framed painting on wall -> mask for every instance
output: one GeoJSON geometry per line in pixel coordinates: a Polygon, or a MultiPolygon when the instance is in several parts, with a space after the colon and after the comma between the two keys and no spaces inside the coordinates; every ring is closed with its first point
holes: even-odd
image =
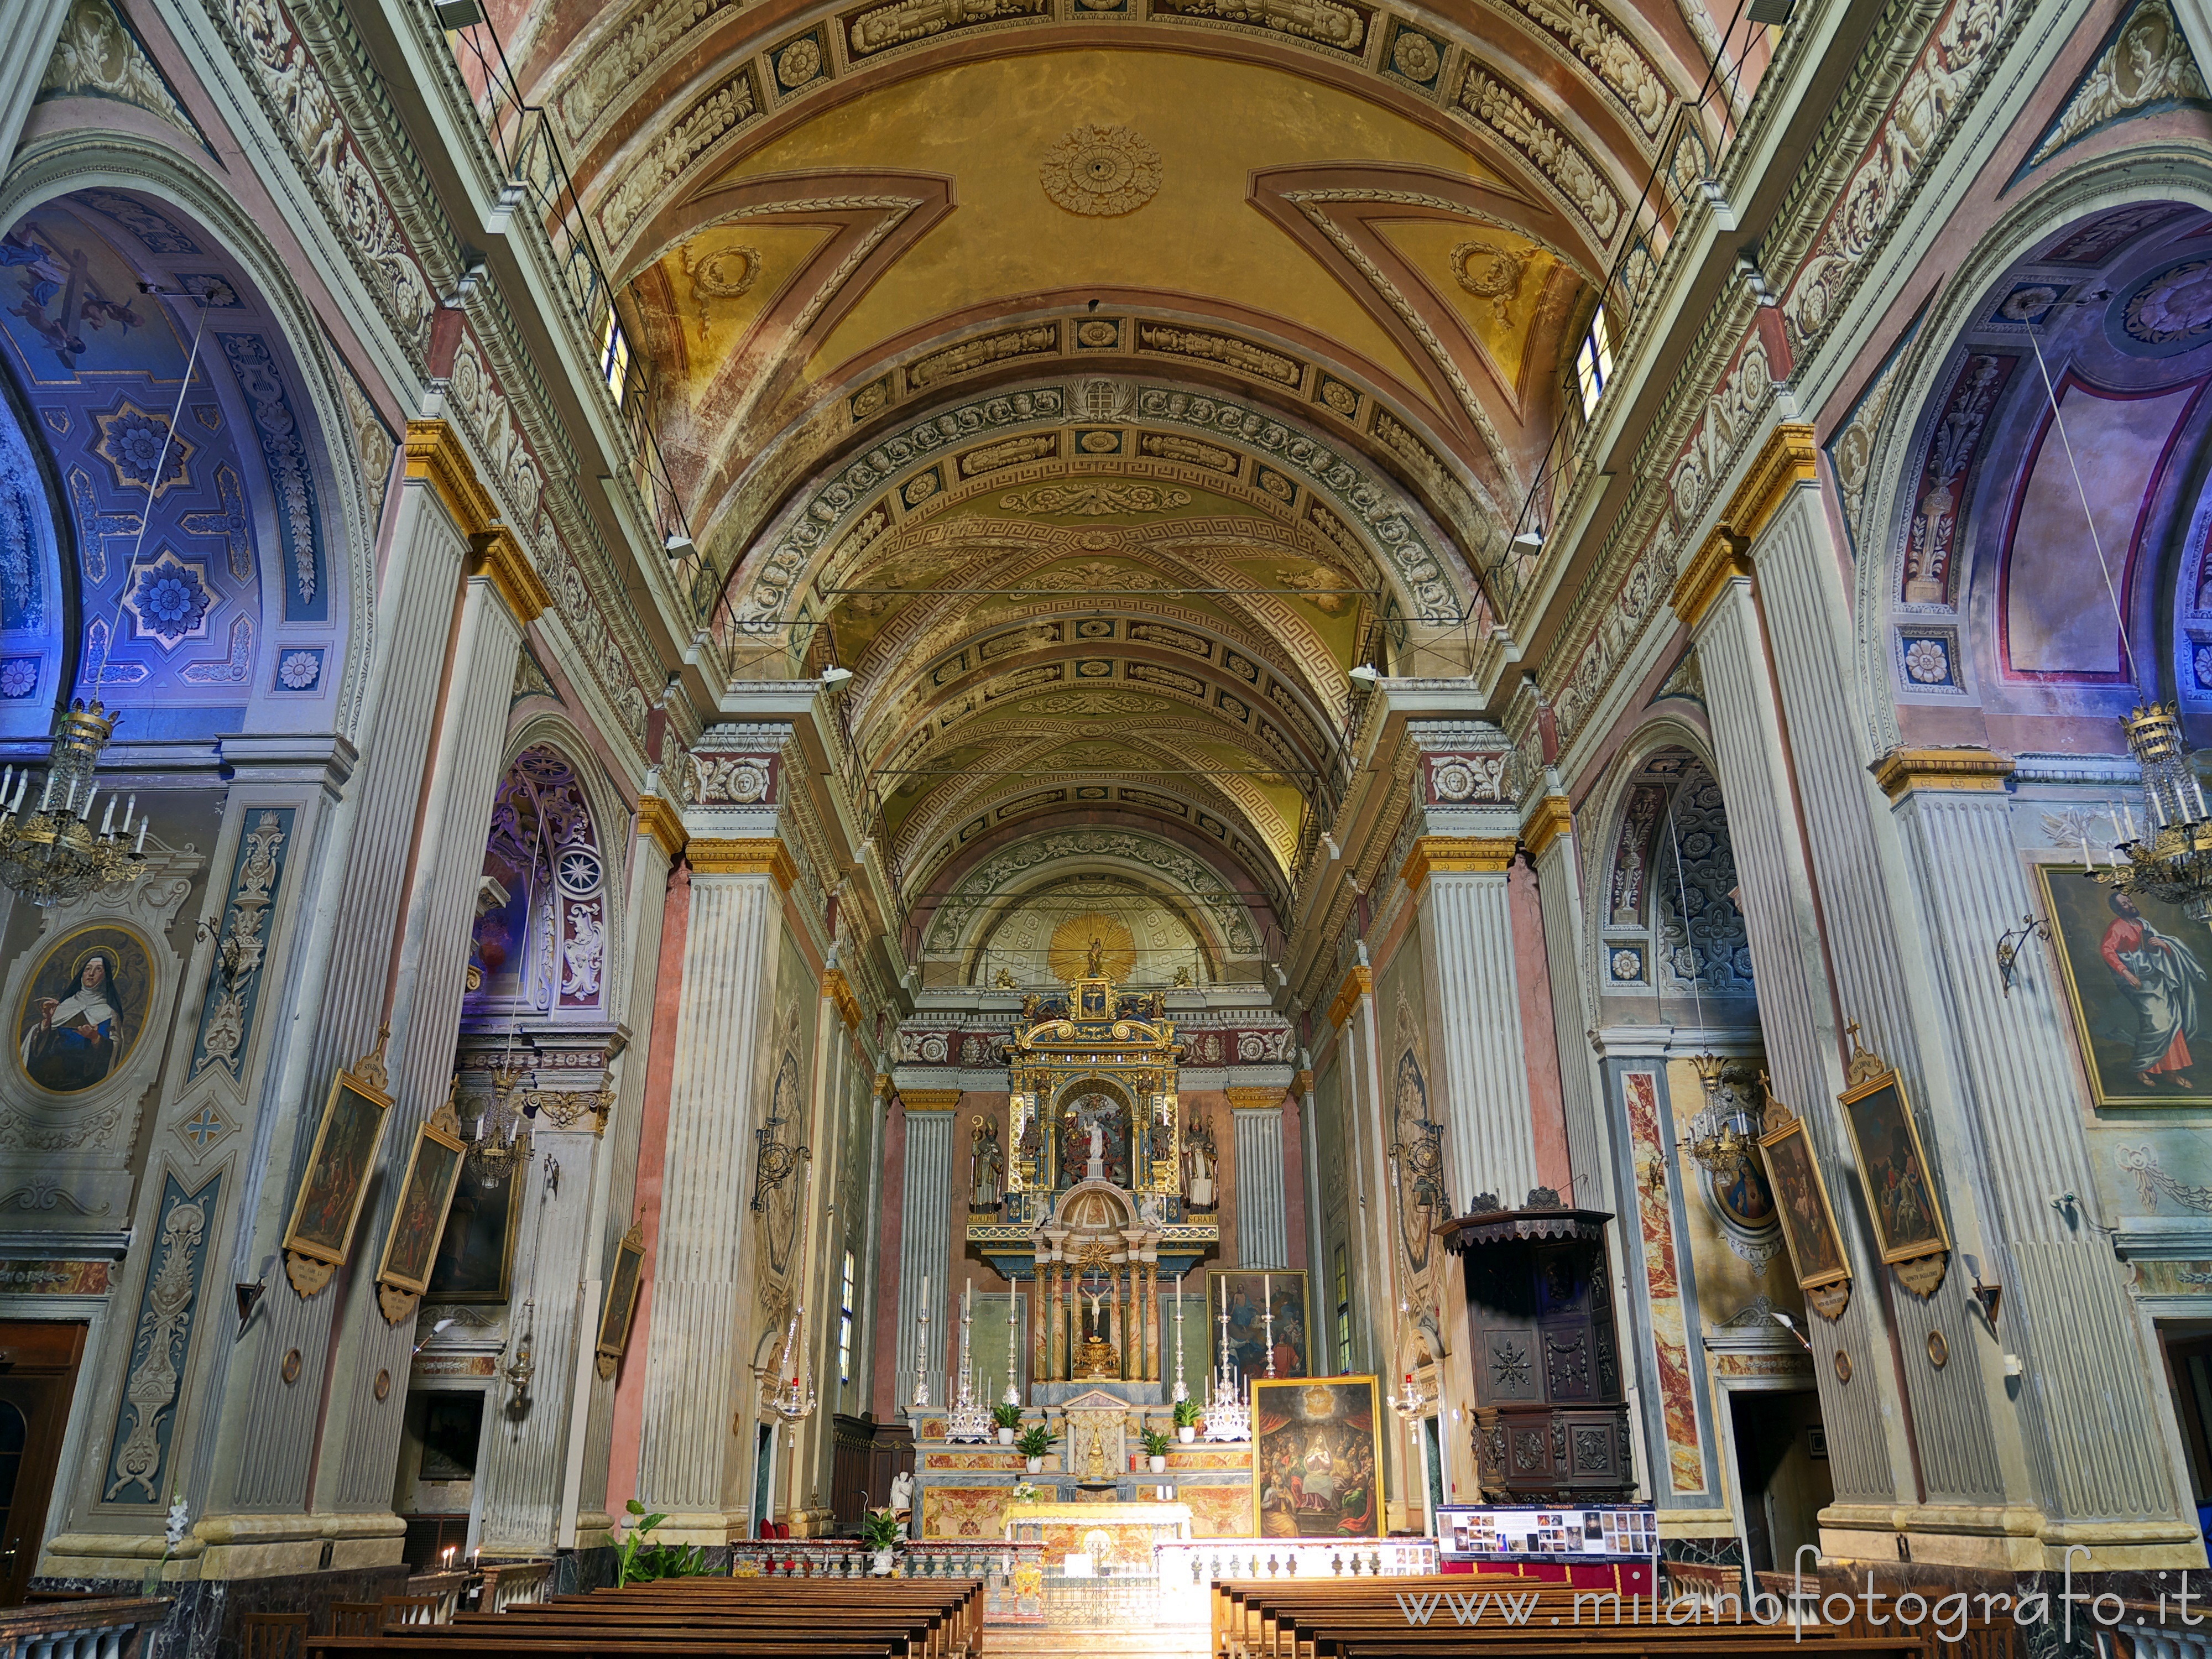
{"type": "Polygon", "coordinates": [[[643,1249],[641,1223],[635,1223],[617,1244],[614,1263],[607,1280],[607,1293],[596,1346],[597,1368],[601,1377],[611,1379],[624,1352],[641,1287],[643,1249]]]}
{"type": "MultiPolygon", "coordinates": [[[[521,1208],[518,1180],[488,1174],[465,1161],[456,1193],[434,1258],[427,1293],[434,1301],[473,1304],[502,1303],[509,1299],[513,1259],[521,1208]]],[[[526,1153],[514,1160],[518,1167],[528,1167],[526,1153]]]]}
{"type": "Polygon", "coordinates": [[[378,1272],[380,1300],[389,1322],[395,1323],[411,1311],[427,1285],[438,1245],[462,1171],[466,1147],[453,1128],[450,1111],[444,1111],[422,1126],[410,1156],[378,1272]]]}
{"type": "Polygon", "coordinates": [[[1274,1376],[1302,1377],[1310,1374],[1309,1301],[1306,1273],[1302,1270],[1252,1270],[1214,1267],[1208,1272],[1209,1349],[1218,1348],[1218,1315],[1226,1312],[1231,1358],[1242,1376],[1256,1381],[1268,1374],[1272,1352],[1274,1376]],[[1265,1315],[1273,1310],[1272,1331],[1265,1315]]]}
{"type": "Polygon", "coordinates": [[[1887,1069],[1837,1097],[1846,1120],[1883,1263],[1893,1264],[1949,1249],[1949,1243],[1933,1191],[1926,1158],[1911,1112],[1895,1071],[1887,1069]]]}
{"type": "Polygon", "coordinates": [[[1769,1107],[1769,1121],[1784,1120],[1760,1139],[1775,1209],[1797,1271],[1797,1284],[1808,1292],[1848,1279],[1849,1267],[1828,1193],[1801,1119],[1775,1102],[1769,1107]]]}
{"type": "Polygon", "coordinates": [[[373,1173],[391,1098],[386,1091],[381,1039],[378,1050],[334,1078],[282,1245],[286,1255],[288,1276],[302,1297],[315,1295],[345,1261],[373,1173]]]}
{"type": "Polygon", "coordinates": [[[1255,1378],[1251,1382],[1254,1490],[1261,1535],[1267,1537],[1378,1537],[1384,1530],[1378,1380],[1371,1376],[1300,1380],[1255,1378]]]}
{"type": "Polygon", "coordinates": [[[2200,1066],[2197,1051],[2212,1044],[2212,927],[2191,921],[2176,905],[2118,892],[2075,868],[2044,864],[2036,867],[2064,992],[2095,1106],[2212,1106],[2212,1066],[2200,1066]]]}

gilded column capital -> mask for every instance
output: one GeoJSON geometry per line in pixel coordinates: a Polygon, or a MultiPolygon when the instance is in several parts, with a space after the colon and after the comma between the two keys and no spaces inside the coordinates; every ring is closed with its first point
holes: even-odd
{"type": "Polygon", "coordinates": [[[842,969],[831,968],[824,970],[821,988],[823,995],[834,1002],[844,1024],[848,1030],[857,1030],[861,1023],[862,1012],[860,1004],[842,969]]]}
{"type": "Polygon", "coordinates": [[[1722,521],[1748,543],[1755,540],[1781,507],[1791,490],[1801,484],[1817,482],[1814,428],[1807,424],[1786,422],[1778,425],[1768,436],[1722,515],[1722,521]]]}
{"type": "Polygon", "coordinates": [[[1977,746],[1916,748],[1901,746],[1890,751],[1869,766],[1876,781],[1893,804],[1915,791],[1962,791],[2001,792],[2015,766],[2012,759],[1977,746]]]}
{"type": "Polygon", "coordinates": [[[899,1091],[899,1097],[908,1112],[951,1112],[957,1109],[964,1091],[957,1088],[951,1089],[905,1089],[899,1091]]]}
{"type": "Polygon", "coordinates": [[[1284,1102],[1285,1089],[1281,1086],[1238,1086],[1228,1087],[1225,1091],[1231,1111],[1279,1109],[1284,1102]]]}
{"type": "Polygon", "coordinates": [[[1361,998],[1371,994],[1373,979],[1371,968],[1361,963],[1351,969],[1329,1007],[1328,1017],[1332,1026],[1342,1025],[1361,998]]]}
{"type": "Polygon", "coordinates": [[[780,892],[787,892],[797,879],[796,866],[780,838],[772,836],[736,839],[691,839],[688,844],[687,857],[695,875],[769,875],[775,879],[780,892]]]}
{"type": "Polygon", "coordinates": [[[895,1083],[892,1075],[888,1073],[878,1073],[874,1079],[872,1092],[876,1098],[887,1102],[895,1092],[895,1083]]]}
{"type": "Polygon", "coordinates": [[[1315,1081],[1313,1073],[1309,1069],[1302,1069],[1294,1075],[1291,1086],[1293,1091],[1302,1096],[1310,1095],[1314,1091],[1315,1081]]]}
{"type": "Polygon", "coordinates": [[[662,796],[648,794],[640,797],[637,811],[637,834],[650,836],[672,861],[684,851],[689,838],[678,810],[662,796]]]}
{"type": "Polygon", "coordinates": [[[1522,823],[1522,840],[1533,860],[1555,841],[1571,832],[1573,811],[1568,797],[1553,792],[1536,798],[1522,823]]]}
{"type": "Polygon", "coordinates": [[[518,542],[504,526],[496,525],[469,535],[471,550],[469,574],[489,580],[518,622],[527,625],[550,606],[552,595],[518,542]]]}
{"type": "Polygon", "coordinates": [[[497,518],[497,506],[481,482],[455,428],[445,420],[410,420],[404,440],[406,479],[430,485],[464,536],[471,536],[489,529],[497,518]]]}
{"type": "Polygon", "coordinates": [[[1515,837],[1456,837],[1430,836],[1417,839],[1401,869],[1401,876],[1410,890],[1417,892],[1431,873],[1501,873],[1509,867],[1519,844],[1515,837]]]}
{"type": "Polygon", "coordinates": [[[1686,626],[1694,630],[1733,580],[1750,577],[1753,568],[1748,553],[1749,539],[1726,524],[1717,526],[1679,577],[1670,599],[1671,605],[1686,626]]]}

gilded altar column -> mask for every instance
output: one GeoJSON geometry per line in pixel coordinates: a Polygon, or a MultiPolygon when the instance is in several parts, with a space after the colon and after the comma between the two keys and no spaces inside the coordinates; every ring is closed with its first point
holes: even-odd
{"type": "Polygon", "coordinates": [[[1049,1322],[1046,1334],[1046,1381],[1056,1382],[1063,1379],[1062,1356],[1063,1343],[1065,1263],[1054,1259],[1047,1267],[1050,1276],[1049,1322]]]}

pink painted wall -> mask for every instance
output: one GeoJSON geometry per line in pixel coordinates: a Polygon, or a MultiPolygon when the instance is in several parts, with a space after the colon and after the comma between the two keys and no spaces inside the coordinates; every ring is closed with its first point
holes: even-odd
{"type": "Polygon", "coordinates": [[[873,1364],[869,1396],[869,1414],[878,1422],[896,1421],[897,1380],[895,1375],[897,1342],[900,1244],[902,1233],[903,1170],[906,1133],[903,1101],[893,1097],[884,1132],[884,1153],[880,1204],[879,1247],[873,1340],[873,1364]]]}

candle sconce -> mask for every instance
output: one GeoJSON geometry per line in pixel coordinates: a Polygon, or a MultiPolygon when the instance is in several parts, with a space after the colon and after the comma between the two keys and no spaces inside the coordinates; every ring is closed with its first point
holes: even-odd
{"type": "Polygon", "coordinates": [[[2021,925],[2002,933],[1994,948],[1995,961],[2000,975],[2003,994],[2008,999],[2020,951],[2031,935],[2045,942],[2051,939],[2051,925],[2047,919],[2039,919],[2030,915],[2023,916],[2021,925]]]}

